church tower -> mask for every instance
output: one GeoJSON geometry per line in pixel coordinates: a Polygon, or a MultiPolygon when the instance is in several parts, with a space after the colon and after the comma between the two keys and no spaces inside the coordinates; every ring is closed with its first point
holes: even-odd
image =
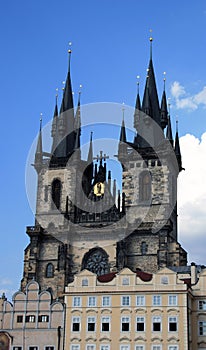
{"type": "Polygon", "coordinates": [[[111,172],[107,167],[107,156],[101,149],[97,157],[93,157],[93,142],[91,133],[87,159],[83,160],[81,156],[81,107],[80,92],[76,112],[74,108],[70,68],[71,52],[69,49],[69,68],[60,109],[55,105],[51,131],[52,145],[50,153],[42,151],[42,129],[41,124],[37,143],[34,164],[38,179],[37,186],[35,225],[26,228],[30,241],[25,251],[24,266],[24,273],[21,285],[22,291],[30,280],[36,280],[40,285],[42,290],[50,290],[55,298],[62,297],[66,285],[73,280],[74,276],[85,268],[99,276],[115,272],[127,267],[134,271],[139,270],[154,272],[163,267],[186,265],[188,256],[177,241],[177,231],[176,188],[178,172],[182,170],[178,131],[174,143],[170,119],[167,108],[166,94],[164,89],[160,107],[156,85],[152,57],[152,38],[151,41],[151,52],[142,105],[138,90],[134,115],[134,125],[136,136],[132,142],[127,140],[125,121],[122,119],[118,151],[118,159],[122,167],[122,191],[116,192],[116,182],[111,180],[111,172]]]}
{"type": "Polygon", "coordinates": [[[124,264],[134,270],[138,268],[152,272],[156,271],[162,267],[187,265],[187,255],[178,242],[177,231],[177,178],[179,173],[182,169],[181,155],[179,141],[178,130],[176,131],[175,144],[173,138],[170,117],[168,112],[165,88],[165,77],[164,80],[164,88],[160,104],[157,91],[152,56],[152,38],[150,38],[150,57],[142,103],[141,102],[138,88],[134,116],[134,127],[136,130],[136,135],[133,142],[127,142],[124,122],[122,125],[119,146],[118,158],[122,165],[123,172],[122,181],[122,189],[125,194],[125,208],[131,232],[120,244],[124,254],[124,264]]]}

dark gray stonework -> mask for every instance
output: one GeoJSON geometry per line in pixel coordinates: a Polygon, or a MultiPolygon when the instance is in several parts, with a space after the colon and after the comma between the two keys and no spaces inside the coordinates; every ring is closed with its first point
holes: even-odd
{"type": "Polygon", "coordinates": [[[163,267],[185,266],[187,262],[187,254],[178,242],[176,199],[178,175],[182,168],[178,134],[177,132],[174,146],[169,116],[166,107],[166,96],[164,90],[160,109],[156,86],[152,58],[150,58],[149,66],[142,106],[138,92],[134,120],[134,125],[137,132],[133,142],[127,142],[125,125],[123,120],[121,128],[118,152],[118,159],[122,167],[122,193],[116,193],[115,183],[111,189],[111,175],[107,168],[107,157],[101,152],[94,163],[91,138],[87,162],[81,159],[80,141],[81,129],[81,108],[79,99],[76,115],[73,110],[73,101],[70,75],[69,71],[60,114],[56,104],[52,128],[52,135],[53,141],[51,154],[43,152],[41,127],[38,140],[34,165],[38,175],[35,225],[27,228],[27,233],[30,239],[30,243],[25,250],[24,271],[21,287],[24,291],[27,283],[33,279],[38,282],[42,290],[51,290],[54,298],[62,297],[66,285],[84,268],[101,275],[127,267],[134,271],[139,270],[154,272],[163,267]]]}

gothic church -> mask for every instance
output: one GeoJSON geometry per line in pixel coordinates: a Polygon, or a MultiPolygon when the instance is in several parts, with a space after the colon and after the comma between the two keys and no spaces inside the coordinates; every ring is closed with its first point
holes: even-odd
{"type": "Polygon", "coordinates": [[[34,162],[34,166],[38,176],[37,190],[35,224],[26,228],[30,241],[25,250],[23,279],[20,286],[23,292],[28,282],[34,280],[38,282],[42,290],[49,290],[55,298],[62,298],[65,288],[81,270],[86,269],[100,276],[117,272],[126,267],[134,272],[142,270],[153,274],[163,267],[185,266],[187,262],[187,254],[178,242],[176,194],[177,190],[177,177],[182,168],[178,129],[174,140],[168,111],[165,88],[159,100],[156,85],[152,55],[152,38],[150,38],[150,56],[143,98],[141,99],[138,90],[133,116],[134,120],[135,138],[129,141],[124,119],[121,124],[117,159],[121,165],[122,191],[116,191],[116,184],[111,178],[111,172],[108,168],[107,159],[103,149],[94,159],[92,133],[86,161],[81,157],[81,107],[80,94],[76,110],[74,107],[72,90],[70,61],[60,109],[55,105],[51,132],[52,138],[52,145],[50,153],[44,151],[42,145],[42,131],[40,126],[34,162]]]}

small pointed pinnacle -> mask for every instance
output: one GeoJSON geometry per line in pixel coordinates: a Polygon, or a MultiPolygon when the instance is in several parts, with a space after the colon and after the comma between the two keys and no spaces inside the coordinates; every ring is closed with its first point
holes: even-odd
{"type": "Polygon", "coordinates": [[[93,161],[93,141],[92,139],[93,133],[91,130],[90,138],[90,142],[88,154],[87,161],[90,165],[93,161]]]}

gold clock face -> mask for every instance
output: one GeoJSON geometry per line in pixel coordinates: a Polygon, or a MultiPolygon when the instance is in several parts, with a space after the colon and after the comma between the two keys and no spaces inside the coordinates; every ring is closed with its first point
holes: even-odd
{"type": "Polygon", "coordinates": [[[95,184],[94,189],[94,194],[97,196],[102,196],[104,193],[104,184],[101,182],[99,182],[95,184]]]}

